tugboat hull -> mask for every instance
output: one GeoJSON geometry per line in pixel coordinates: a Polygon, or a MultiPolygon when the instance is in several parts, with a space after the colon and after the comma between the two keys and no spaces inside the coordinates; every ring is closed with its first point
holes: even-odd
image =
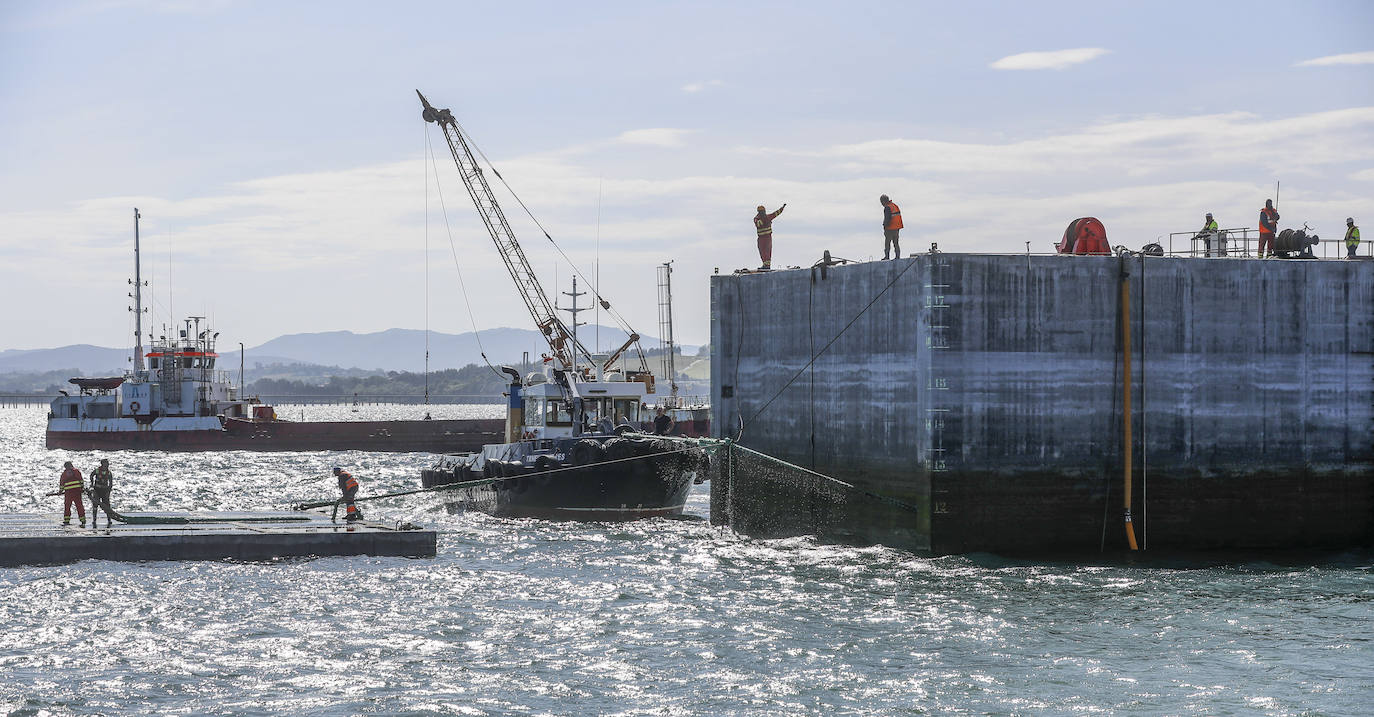
{"type": "Polygon", "coordinates": [[[482,455],[469,457],[467,462],[442,463],[422,472],[422,483],[426,488],[490,477],[491,483],[454,489],[452,508],[474,510],[501,517],[586,521],[622,521],[681,515],[692,486],[702,474],[704,459],[699,449],[682,447],[671,441],[621,438],[603,442],[583,440],[584,449],[566,446],[543,452],[532,451],[532,442],[487,446],[482,455]],[[515,460],[503,460],[494,456],[505,454],[515,460]],[[566,456],[567,464],[552,456],[566,456]],[[602,446],[610,446],[610,456],[602,446]]]}

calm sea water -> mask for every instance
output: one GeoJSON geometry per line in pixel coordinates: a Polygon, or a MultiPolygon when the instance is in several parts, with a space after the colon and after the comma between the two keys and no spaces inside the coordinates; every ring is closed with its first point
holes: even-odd
{"type": "MultiPolygon", "coordinates": [[[[419,522],[441,530],[435,559],[334,558],[257,563],[205,562],[125,564],[93,560],[60,567],[0,569],[0,712],[12,714],[832,714],[1372,714],[1374,704],[1374,557],[1359,552],[1285,564],[1249,563],[1192,568],[1031,564],[980,556],[925,558],[890,549],[822,545],[805,538],[769,541],[742,538],[702,522],[655,520],[613,525],[501,520],[478,514],[449,515],[435,496],[417,496],[364,505],[371,519],[419,522]]],[[[116,507],[135,509],[280,509],[303,499],[334,497],[333,464],[348,466],[371,493],[416,487],[427,456],[353,453],[227,454],[109,454],[117,476],[116,507]]],[[[42,438],[45,408],[0,408],[0,511],[56,513],[59,499],[40,497],[54,488],[62,460],[90,469],[99,455],[45,450],[42,438]]],[[[286,408],[288,418],[371,418],[422,415],[420,406],[286,408]]],[[[493,407],[432,407],[435,417],[491,416],[493,407]]],[[[707,486],[696,487],[688,511],[707,516],[707,486]]]]}

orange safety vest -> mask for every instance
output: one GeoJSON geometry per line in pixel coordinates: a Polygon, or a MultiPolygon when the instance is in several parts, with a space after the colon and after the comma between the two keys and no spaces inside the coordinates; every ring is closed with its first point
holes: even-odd
{"type": "Polygon", "coordinates": [[[357,489],[359,485],[357,481],[351,474],[346,471],[341,471],[338,477],[338,480],[341,491],[347,492],[350,490],[357,489]]]}
{"type": "Polygon", "coordinates": [[[885,230],[895,230],[903,228],[903,224],[901,216],[901,212],[898,206],[895,202],[889,200],[886,206],[890,211],[890,218],[884,227],[885,230]]]}
{"type": "Polygon", "coordinates": [[[64,491],[75,489],[79,490],[83,488],[83,478],[81,472],[77,469],[73,468],[64,470],[61,476],[60,483],[61,489],[64,491]]]}
{"type": "Polygon", "coordinates": [[[1274,209],[1266,207],[1261,209],[1260,216],[1259,230],[1261,234],[1272,234],[1275,232],[1277,221],[1279,217],[1278,212],[1274,209]]]}

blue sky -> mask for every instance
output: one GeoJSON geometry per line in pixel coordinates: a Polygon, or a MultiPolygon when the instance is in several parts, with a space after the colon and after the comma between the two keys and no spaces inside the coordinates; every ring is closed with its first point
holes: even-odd
{"type": "MultiPolygon", "coordinates": [[[[454,248],[429,179],[429,287],[425,292],[426,132],[442,153],[442,139],[420,120],[414,87],[454,113],[572,258],[587,269],[599,254],[604,293],[641,332],[657,334],[653,266],[674,259],[679,338],[697,344],[707,339],[709,272],[757,265],[750,220],[755,204],[789,205],[777,225],[775,265],[810,265],[824,249],[855,260],[881,255],[879,192],[903,204],[906,253],[938,241],[946,251],[1047,251],[1075,216],[1099,216],[1113,242],[1134,247],[1199,224],[1208,210],[1225,226],[1248,226],[1280,178],[1283,225],[1309,223],[1325,238],[1339,238],[1345,216],[1374,218],[1374,3],[509,3],[128,2],[0,3],[0,301],[13,308],[0,317],[0,350],[84,343],[127,345],[132,206],[141,207],[155,322],[190,313],[213,315],[223,336],[252,345],[287,332],[424,327],[453,332],[471,330],[452,256],[457,255],[479,327],[526,326],[528,320],[445,155],[437,155],[454,248]]],[[[500,197],[545,285],[567,287],[568,271],[513,203],[500,197]]]]}

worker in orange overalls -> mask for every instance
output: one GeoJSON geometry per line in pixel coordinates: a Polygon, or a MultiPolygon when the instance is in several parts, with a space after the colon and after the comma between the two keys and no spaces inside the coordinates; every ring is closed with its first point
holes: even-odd
{"type": "Polygon", "coordinates": [[[343,494],[341,500],[345,502],[346,508],[346,520],[351,522],[361,520],[363,516],[356,506],[355,501],[359,488],[359,483],[350,473],[339,467],[333,467],[333,473],[337,478],[339,488],[343,494]]]}
{"type": "Polygon", "coordinates": [[[1259,224],[1259,257],[1274,256],[1274,240],[1278,220],[1280,216],[1274,207],[1272,199],[1266,201],[1265,207],[1260,211],[1259,224]]]}
{"type": "Polygon", "coordinates": [[[82,473],[75,468],[71,461],[66,461],[64,465],[64,470],[60,478],[60,489],[64,497],[64,516],[63,525],[69,525],[71,520],[71,510],[74,503],[80,520],[81,527],[85,526],[86,519],[83,498],[83,489],[84,485],[82,473]]]}
{"type": "Polygon", "coordinates": [[[896,203],[891,201],[887,195],[883,194],[879,199],[884,208],[883,222],[884,238],[884,260],[889,260],[889,249],[893,250],[891,258],[900,258],[899,239],[899,232],[903,225],[900,208],[896,203]]]}
{"type": "Polygon", "coordinates": [[[767,271],[771,269],[772,238],[772,220],[781,214],[785,208],[786,202],[779,209],[769,214],[764,205],[759,205],[754,219],[757,235],[757,245],[762,264],[758,270],[767,271]]]}

